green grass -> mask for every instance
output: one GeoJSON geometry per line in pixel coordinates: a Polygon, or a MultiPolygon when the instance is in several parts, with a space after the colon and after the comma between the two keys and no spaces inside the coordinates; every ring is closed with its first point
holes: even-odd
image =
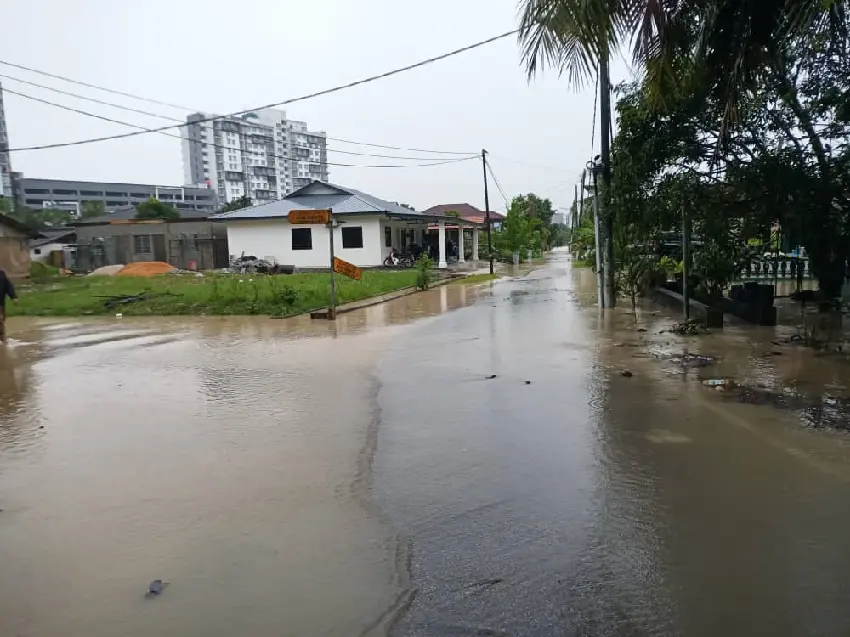
{"type": "Polygon", "coordinates": [[[474,274],[461,279],[452,280],[452,284],[476,284],[499,279],[500,275],[496,274],[483,273],[479,274],[474,274]]]}
{"type": "MultiPolygon", "coordinates": [[[[126,316],[167,315],[257,315],[288,316],[327,306],[330,302],[330,273],[299,273],[291,275],[210,275],[200,278],[190,275],[166,275],[154,277],[69,277],[18,285],[19,303],[6,305],[10,316],[60,316],[113,315],[120,312],[126,316]],[[109,307],[104,304],[109,297],[141,295],[148,297],[141,301],[109,307]]],[[[360,282],[336,275],[338,304],[360,300],[414,285],[416,278],[415,270],[393,271],[365,271],[360,282]]]]}

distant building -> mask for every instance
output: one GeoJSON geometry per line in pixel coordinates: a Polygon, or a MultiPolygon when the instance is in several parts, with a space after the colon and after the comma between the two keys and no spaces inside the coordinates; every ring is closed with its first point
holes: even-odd
{"type": "MultiPolygon", "coordinates": [[[[487,214],[485,212],[467,203],[459,203],[455,204],[440,204],[427,209],[422,213],[427,214],[457,216],[465,220],[480,224],[485,223],[487,214]]],[[[490,211],[490,223],[497,226],[504,219],[504,215],[495,211],[490,211]]]]}
{"type": "Polygon", "coordinates": [[[0,266],[11,278],[23,278],[29,275],[30,263],[29,249],[28,245],[29,241],[40,237],[41,234],[13,218],[0,214],[0,266]]]}
{"type": "Polygon", "coordinates": [[[218,116],[196,112],[187,117],[187,126],[182,129],[183,145],[184,180],[188,183],[208,183],[216,192],[221,202],[226,203],[244,196],[250,197],[254,203],[260,204],[283,198],[286,194],[309,184],[315,180],[328,181],[326,134],[322,132],[309,132],[305,122],[288,120],[285,111],[274,109],[263,109],[240,116],[211,119],[218,116]]]}
{"type": "Polygon", "coordinates": [[[229,263],[226,232],[220,225],[209,221],[211,211],[189,210],[179,210],[180,218],[173,221],[155,220],[137,220],[135,207],[125,206],[103,216],[73,221],[77,239],[76,266],[79,270],[89,271],[105,265],[123,264],[142,261],[165,261],[178,268],[199,270],[226,267],[229,263]]]}
{"type": "Polygon", "coordinates": [[[75,252],[76,232],[73,227],[60,228],[43,230],[41,236],[29,242],[30,254],[31,261],[38,261],[61,267],[68,267],[72,263],[75,252]],[[60,254],[57,261],[56,253],[60,254]]]}
{"type": "Polygon", "coordinates": [[[5,120],[2,85],[0,83],[0,197],[4,197],[13,198],[12,179],[12,172],[10,156],[8,151],[9,147],[8,133],[5,120]]]}
{"type": "Polygon", "coordinates": [[[79,216],[86,202],[101,202],[107,211],[127,206],[134,206],[149,198],[154,197],[173,206],[179,210],[213,212],[218,209],[218,199],[214,190],[205,187],[191,186],[163,186],[143,184],[96,182],[82,181],[29,178],[22,176],[16,180],[17,202],[32,208],[57,208],[71,211],[75,216],[79,216]]]}

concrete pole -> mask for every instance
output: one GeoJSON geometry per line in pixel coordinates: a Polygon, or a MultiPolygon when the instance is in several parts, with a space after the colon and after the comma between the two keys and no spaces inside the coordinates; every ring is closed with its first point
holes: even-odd
{"type": "Polygon", "coordinates": [[[476,263],[479,259],[479,235],[480,231],[478,227],[473,227],[472,260],[476,263]]]}
{"type": "Polygon", "coordinates": [[[458,223],[458,263],[465,263],[464,248],[464,229],[462,225],[458,223]]]}
{"type": "Polygon", "coordinates": [[[440,221],[438,224],[438,268],[444,269],[447,268],[446,253],[445,221],[440,221]]]}

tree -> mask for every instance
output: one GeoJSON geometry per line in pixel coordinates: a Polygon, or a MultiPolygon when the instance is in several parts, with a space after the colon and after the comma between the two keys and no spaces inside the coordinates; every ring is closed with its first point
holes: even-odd
{"type": "Polygon", "coordinates": [[[24,205],[18,204],[12,210],[12,203],[11,199],[0,197],[0,214],[4,214],[11,217],[35,230],[42,230],[65,226],[71,221],[72,216],[70,212],[60,209],[50,209],[34,210],[24,205]]]}
{"type": "Polygon", "coordinates": [[[81,212],[82,219],[87,219],[102,216],[106,214],[105,206],[103,202],[95,201],[88,201],[84,203],[81,212]]]}
{"type": "Polygon", "coordinates": [[[253,205],[250,197],[246,195],[232,200],[222,207],[221,212],[228,212],[242,209],[250,207],[253,205]]]}
{"type": "Polygon", "coordinates": [[[498,256],[503,260],[510,260],[513,253],[517,252],[521,254],[526,250],[540,249],[540,237],[539,232],[540,222],[538,218],[526,215],[523,197],[515,197],[508,209],[507,214],[501,224],[500,228],[493,233],[494,243],[498,256]]]}
{"type": "Polygon", "coordinates": [[[160,201],[154,197],[150,197],[149,199],[139,204],[136,209],[136,219],[145,220],[161,219],[167,221],[174,221],[180,219],[180,214],[176,209],[169,205],[160,201]]]}

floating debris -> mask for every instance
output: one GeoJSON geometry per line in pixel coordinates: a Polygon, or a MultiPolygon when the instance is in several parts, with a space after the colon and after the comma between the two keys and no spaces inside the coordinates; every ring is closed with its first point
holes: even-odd
{"type": "Polygon", "coordinates": [[[708,333],[704,324],[700,321],[696,319],[692,319],[686,322],[676,324],[671,327],[669,331],[672,333],[679,335],[702,335],[708,333]]]}
{"type": "Polygon", "coordinates": [[[489,380],[497,378],[497,376],[496,374],[492,374],[485,377],[485,379],[489,380]]]}
{"type": "Polygon", "coordinates": [[[160,579],[155,579],[149,583],[146,592],[146,596],[157,596],[161,594],[168,585],[169,584],[160,579]]]}
{"type": "Polygon", "coordinates": [[[706,355],[686,353],[684,354],[671,356],[669,360],[684,367],[704,367],[712,364],[716,362],[716,358],[706,355]]]}
{"type": "Polygon", "coordinates": [[[621,373],[621,376],[628,378],[633,376],[633,374],[631,371],[627,370],[623,370],[621,373]]]}

